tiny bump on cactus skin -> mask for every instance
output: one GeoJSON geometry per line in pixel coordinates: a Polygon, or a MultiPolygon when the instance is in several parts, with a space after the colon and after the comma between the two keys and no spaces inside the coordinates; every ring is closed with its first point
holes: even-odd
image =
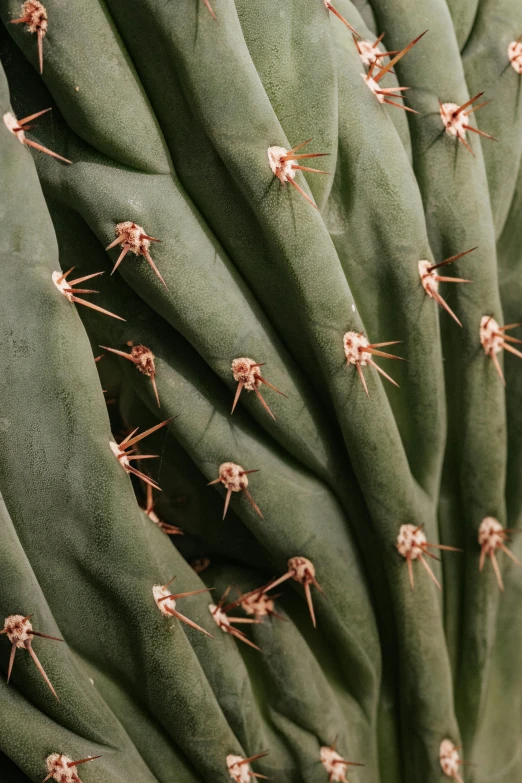
{"type": "Polygon", "coordinates": [[[424,567],[430,578],[438,589],[441,590],[441,586],[424,557],[424,555],[437,559],[433,554],[429,552],[429,547],[441,550],[455,552],[462,552],[462,550],[451,546],[429,543],[421,527],[415,526],[411,524],[403,524],[400,528],[396,543],[397,550],[401,556],[405,558],[407,564],[411,589],[414,590],[413,561],[418,559],[424,567]]]}
{"type": "Polygon", "coordinates": [[[102,757],[100,756],[92,756],[78,760],[74,760],[65,754],[59,753],[52,753],[46,759],[46,765],[48,773],[42,783],[53,780],[57,783],[83,783],[78,775],[77,766],[102,757]]]}
{"type": "Polygon", "coordinates": [[[266,751],[247,758],[238,755],[232,754],[227,755],[226,762],[230,776],[235,783],[250,783],[251,777],[261,779],[269,779],[264,775],[253,772],[250,768],[250,764],[268,755],[268,751],[266,751]]]}
{"type": "Polygon", "coordinates": [[[229,617],[226,612],[224,605],[231,588],[230,585],[221,598],[218,604],[209,604],[209,611],[215,623],[220,630],[233,636],[244,643],[260,652],[263,652],[259,647],[249,640],[247,636],[241,631],[233,627],[233,624],[258,624],[260,621],[256,619],[236,617],[229,617]]]}
{"type": "Polygon", "coordinates": [[[439,305],[445,309],[461,328],[462,324],[456,315],[439,293],[439,286],[440,282],[460,283],[471,283],[472,281],[467,279],[442,276],[437,273],[436,270],[455,261],[477,249],[476,247],[448,258],[436,264],[432,264],[426,260],[422,260],[418,262],[418,269],[422,285],[427,294],[436,301],[439,305]]]}
{"type": "Polygon", "coordinates": [[[402,341],[392,341],[370,344],[368,340],[363,333],[359,333],[352,331],[344,333],[343,340],[343,344],[347,365],[355,365],[367,397],[370,397],[362,368],[367,365],[371,366],[375,369],[384,377],[394,385],[398,387],[398,384],[373,361],[372,355],[380,356],[386,358],[405,361],[403,358],[377,350],[381,347],[400,343],[402,341]]]}
{"type": "Polygon", "coordinates": [[[30,620],[32,615],[25,616],[21,615],[9,615],[5,620],[3,629],[0,634],[5,634],[12,645],[7,678],[8,684],[11,677],[16,651],[18,649],[24,649],[28,651],[38,670],[54,696],[59,701],[58,697],[44,669],[32,647],[32,640],[34,636],[61,642],[62,639],[44,634],[33,630],[30,620]]]}
{"type": "Polygon", "coordinates": [[[505,332],[522,325],[522,323],[518,323],[500,326],[493,316],[484,315],[481,319],[480,324],[480,341],[485,354],[491,359],[503,385],[505,386],[505,378],[498,360],[497,355],[504,349],[522,359],[522,352],[514,348],[510,343],[515,343],[522,344],[522,340],[506,335],[505,332]]]}
{"type": "Polygon", "coordinates": [[[463,783],[460,773],[459,768],[464,763],[460,758],[459,750],[452,741],[448,739],[444,739],[441,743],[439,751],[439,760],[442,771],[445,776],[454,780],[458,783],[463,783]]]}
{"type": "Polygon", "coordinates": [[[282,185],[289,183],[319,212],[318,208],[302,189],[295,181],[296,171],[302,171],[323,174],[328,174],[329,172],[300,165],[295,162],[304,159],[327,156],[330,153],[307,153],[295,154],[298,150],[309,144],[312,139],[311,138],[289,150],[279,146],[270,146],[267,151],[269,165],[274,175],[278,178],[282,185]]]}
{"type": "Polygon", "coordinates": [[[329,776],[329,783],[348,783],[346,776],[348,767],[353,766],[361,767],[363,764],[356,762],[352,762],[345,759],[336,751],[335,742],[330,746],[321,746],[319,756],[322,764],[329,776]]]}
{"type": "Polygon", "coordinates": [[[466,136],[467,132],[472,132],[490,140],[497,141],[494,137],[470,125],[467,118],[474,112],[486,105],[489,100],[473,107],[473,103],[483,95],[483,91],[461,105],[450,102],[443,103],[439,100],[440,115],[446,134],[458,140],[474,156],[473,151],[467,140],[466,136]]]}
{"type": "Polygon", "coordinates": [[[510,42],[508,46],[508,56],[511,66],[517,74],[522,75],[522,43],[519,38],[518,40],[510,42]]]}
{"type": "Polygon", "coordinates": [[[20,120],[11,112],[6,112],[3,116],[3,121],[7,129],[18,139],[21,144],[31,147],[67,164],[72,164],[72,162],[40,144],[27,138],[25,134],[31,127],[28,123],[52,110],[49,108],[30,115],[20,120]]]}
{"type": "Polygon", "coordinates": [[[161,242],[161,240],[148,235],[144,229],[133,221],[124,221],[116,225],[115,230],[117,238],[105,248],[107,251],[119,245],[123,248],[112,270],[111,275],[115,272],[127,254],[131,252],[135,255],[144,257],[165,288],[168,287],[156,266],[150,254],[149,250],[151,242],[161,242]]]}
{"type": "Polygon", "coordinates": [[[16,19],[11,20],[11,24],[25,24],[28,32],[37,35],[37,41],[38,49],[40,74],[43,74],[43,40],[47,33],[48,25],[48,17],[46,9],[39,0],[27,0],[23,3],[21,11],[22,16],[16,19]]]}
{"type": "Polygon", "coordinates": [[[258,515],[263,519],[263,515],[255,502],[248,489],[249,482],[248,478],[248,474],[259,472],[258,469],[248,470],[244,470],[241,466],[231,462],[225,462],[220,465],[219,470],[219,477],[213,481],[209,482],[208,486],[214,485],[221,482],[227,491],[224,508],[223,519],[225,519],[232,493],[242,491],[258,515]]]}
{"type": "Polygon", "coordinates": [[[171,616],[193,628],[212,638],[212,635],[200,626],[181,613],[176,608],[176,602],[178,599],[188,597],[206,592],[214,588],[206,588],[198,590],[188,591],[175,594],[170,593],[168,588],[175,578],[174,576],[167,584],[163,585],[155,584],[152,589],[154,600],[159,610],[166,616],[171,616]]]}
{"type": "Polygon", "coordinates": [[[481,548],[479,565],[479,569],[482,573],[486,557],[490,558],[499,588],[503,592],[504,586],[500,570],[496,556],[496,551],[500,549],[518,566],[522,568],[522,564],[505,544],[510,540],[508,535],[519,531],[512,529],[505,529],[496,518],[489,516],[484,518],[480,525],[478,535],[478,542],[481,548]]]}
{"type": "Polygon", "coordinates": [[[265,409],[274,420],[276,419],[271,410],[259,391],[259,385],[264,384],[285,398],[287,396],[261,376],[259,368],[265,365],[262,363],[257,363],[252,359],[245,357],[240,357],[233,360],[232,365],[232,371],[234,379],[238,384],[231,412],[233,413],[235,409],[241,393],[244,388],[247,391],[254,391],[257,397],[265,409]]]}

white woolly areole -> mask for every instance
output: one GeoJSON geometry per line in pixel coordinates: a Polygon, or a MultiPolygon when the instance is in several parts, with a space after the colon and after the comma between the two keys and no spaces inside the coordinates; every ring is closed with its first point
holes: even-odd
{"type": "Polygon", "coordinates": [[[260,381],[260,375],[259,368],[255,366],[256,362],[252,359],[245,357],[241,357],[233,360],[231,368],[235,381],[243,383],[246,390],[251,391],[255,390],[260,381]]]}
{"type": "Polygon", "coordinates": [[[6,112],[3,116],[3,120],[5,125],[10,132],[17,137],[20,143],[24,143],[25,138],[25,134],[16,117],[12,112],[6,112]]]}
{"type": "Polygon", "coordinates": [[[482,316],[480,324],[480,340],[486,355],[490,355],[492,352],[496,354],[502,351],[502,345],[503,337],[501,332],[499,332],[499,324],[492,316],[482,316]]]}
{"type": "Polygon", "coordinates": [[[339,781],[343,781],[348,765],[343,761],[342,756],[332,748],[324,745],[320,750],[320,759],[325,769],[330,776],[330,782],[333,783],[339,781]]]}
{"type": "Polygon", "coordinates": [[[504,528],[496,518],[489,516],[484,518],[479,528],[478,539],[479,545],[486,550],[486,554],[494,551],[504,545],[504,528]]]}
{"type": "Polygon", "coordinates": [[[418,263],[418,269],[422,285],[427,294],[431,297],[433,297],[434,292],[437,292],[439,287],[439,282],[436,278],[437,274],[436,270],[429,271],[431,264],[428,260],[420,260],[418,263]]]}
{"type": "Polygon", "coordinates": [[[270,597],[263,593],[257,593],[247,597],[241,601],[241,606],[246,613],[250,615],[261,616],[266,616],[274,611],[274,602],[270,597]]]}
{"type": "Polygon", "coordinates": [[[234,492],[238,492],[248,487],[248,479],[247,475],[244,475],[244,468],[232,462],[221,463],[219,470],[219,477],[224,486],[234,492]]]}
{"type": "Polygon", "coordinates": [[[369,88],[375,96],[380,103],[384,103],[386,95],[380,94],[377,91],[381,89],[378,83],[371,77],[366,74],[361,74],[361,76],[369,88]]]}
{"type": "Polygon", "coordinates": [[[63,754],[54,753],[47,756],[46,763],[48,773],[51,774],[53,779],[59,783],[75,783],[74,778],[78,776],[76,765],[68,766],[73,760],[69,757],[63,754]]]}
{"type": "Polygon", "coordinates": [[[441,742],[439,753],[440,764],[443,774],[454,779],[459,773],[459,769],[460,755],[452,740],[446,739],[441,742]]]}
{"type": "Polygon", "coordinates": [[[520,75],[522,75],[522,42],[518,41],[514,41],[509,43],[508,48],[508,56],[512,66],[515,71],[520,75]]]}
{"type": "Polygon", "coordinates": [[[427,542],[424,532],[417,526],[410,524],[402,524],[397,539],[396,546],[399,553],[404,557],[408,557],[414,560],[424,553],[427,542]]]}
{"type": "Polygon", "coordinates": [[[18,648],[23,648],[26,641],[30,641],[32,638],[32,623],[21,615],[9,615],[4,622],[4,627],[8,640],[18,648]]]}
{"type": "Polygon", "coordinates": [[[126,244],[130,246],[130,251],[137,255],[142,255],[144,250],[148,250],[150,246],[150,240],[147,239],[145,230],[137,224],[131,221],[126,221],[116,225],[116,233],[121,239],[120,245],[122,246],[126,244]]]}
{"type": "Polygon", "coordinates": [[[222,630],[226,631],[230,629],[231,625],[229,619],[225,613],[214,604],[209,604],[209,610],[217,626],[222,630]]]}
{"type": "Polygon", "coordinates": [[[226,761],[230,776],[237,783],[249,783],[251,774],[250,765],[245,763],[241,764],[244,760],[243,757],[231,754],[226,756],[226,761]]]}
{"type": "Polygon", "coordinates": [[[159,585],[153,585],[152,591],[155,602],[159,610],[166,616],[171,616],[167,610],[167,606],[173,611],[176,607],[176,602],[174,598],[170,596],[170,592],[165,586],[159,585]],[[162,597],[167,599],[165,600],[161,601],[162,597]],[[166,598],[168,595],[170,598],[166,598]]]}
{"type": "Polygon", "coordinates": [[[363,349],[370,345],[368,340],[364,335],[351,331],[344,334],[343,341],[344,352],[348,363],[355,365],[358,364],[365,366],[369,358],[371,358],[371,354],[363,349]]]}
{"type": "Polygon", "coordinates": [[[375,46],[372,42],[364,40],[360,40],[357,44],[359,53],[361,60],[365,66],[369,66],[377,60],[376,54],[383,53],[379,45],[375,46]]]}
{"type": "Polygon", "coordinates": [[[112,452],[117,459],[124,468],[129,465],[129,461],[124,451],[120,448],[118,444],[114,442],[109,440],[109,445],[112,452]]]}
{"type": "Polygon", "coordinates": [[[288,154],[288,150],[279,146],[270,146],[267,151],[268,159],[270,167],[274,175],[283,183],[290,179],[294,179],[297,171],[292,168],[296,161],[290,160],[286,161],[282,159],[288,154]]]}
{"type": "Polygon", "coordinates": [[[288,560],[288,567],[292,574],[292,578],[296,581],[303,584],[315,577],[315,569],[311,561],[306,558],[300,556],[296,556],[288,560]]]}
{"type": "Polygon", "coordinates": [[[52,273],[52,280],[53,282],[63,296],[64,295],[68,300],[68,301],[72,301],[73,294],[66,290],[70,288],[70,285],[64,277],[62,271],[56,271],[52,273]]]}
{"type": "Polygon", "coordinates": [[[440,109],[440,115],[445,128],[446,133],[451,136],[464,139],[466,136],[466,130],[463,126],[467,123],[467,118],[464,112],[459,112],[455,114],[459,109],[459,105],[454,103],[442,103],[440,109]]]}
{"type": "Polygon", "coordinates": [[[34,33],[41,31],[43,36],[45,36],[48,25],[48,18],[46,9],[39,0],[26,0],[22,6],[22,15],[27,17],[26,28],[30,33],[34,33]]]}

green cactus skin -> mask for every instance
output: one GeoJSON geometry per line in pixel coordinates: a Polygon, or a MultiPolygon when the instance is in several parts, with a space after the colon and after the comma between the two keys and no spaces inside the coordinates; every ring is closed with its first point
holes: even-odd
{"type": "MultiPolygon", "coordinates": [[[[153,603],[151,585],[178,573],[179,579],[201,583],[173,547],[164,552],[159,562],[149,542],[128,480],[108,448],[110,430],[87,339],[75,310],[52,286],[51,273],[58,264],[51,225],[28,154],[12,135],[2,140],[2,168],[13,185],[2,206],[12,231],[4,247],[5,259],[20,261],[6,264],[6,288],[10,293],[2,303],[5,373],[2,377],[3,419],[1,477],[2,491],[20,542],[62,634],[78,655],[101,667],[132,690],[139,705],[154,705],[155,720],[162,724],[166,735],[176,733],[176,742],[191,765],[218,780],[228,780],[223,748],[242,752],[179,625],[170,631],[153,603]],[[29,298],[35,315],[19,328],[15,319],[29,298]],[[31,402],[26,410],[17,404],[22,389],[30,390],[31,402]],[[67,600],[62,601],[64,581],[57,577],[57,554],[61,551],[60,572],[69,588],[67,600]],[[202,736],[197,752],[188,752],[189,737],[202,736]],[[24,234],[21,229],[26,210],[31,214],[31,231],[24,234]],[[81,563],[81,553],[90,552],[90,566],[81,563]],[[16,441],[6,436],[11,427],[18,432],[16,441]],[[18,285],[20,265],[24,270],[23,288],[18,285]],[[133,570],[121,567],[129,557],[133,570]],[[133,606],[133,622],[124,606],[133,606]],[[33,439],[36,432],[42,448],[38,449],[33,439]],[[74,392],[81,376],[81,394],[74,392]],[[46,415],[42,418],[40,406],[45,405],[46,415]]],[[[51,658],[41,658],[67,707],[51,704],[45,693],[45,713],[39,713],[33,702],[43,708],[42,683],[30,688],[31,703],[11,688],[6,691],[14,705],[8,728],[2,732],[4,751],[36,781],[45,773],[45,753],[54,749],[50,741],[64,743],[88,732],[100,731],[119,761],[105,758],[101,767],[106,780],[126,780],[131,773],[148,782],[153,773],[132,757],[132,747],[101,724],[102,709],[97,709],[90,720],[85,707],[74,710],[75,677],[68,686],[69,669],[54,650],[51,658]],[[46,713],[54,719],[48,736],[37,726],[29,735],[36,745],[21,744],[20,729],[33,715],[38,725],[46,713]],[[58,738],[55,721],[64,728],[58,738]]],[[[204,601],[200,596],[190,599],[191,612],[201,623],[211,625],[204,601]]],[[[2,86],[2,111],[9,109],[5,82],[2,86]]],[[[173,768],[171,780],[178,779],[173,768]]]]}
{"type": "Polygon", "coordinates": [[[484,100],[492,101],[476,114],[479,127],[502,141],[497,144],[484,144],[483,149],[496,237],[500,237],[508,216],[509,210],[514,198],[518,172],[522,158],[522,111],[521,80],[507,59],[508,44],[519,37],[518,29],[522,30],[522,7],[514,0],[504,0],[500,3],[487,2],[480,4],[472,33],[462,53],[462,59],[468,86],[472,95],[484,91],[484,100]],[[509,156],[504,153],[507,148],[511,151],[509,156]]]}
{"type": "MultiPolygon", "coordinates": [[[[417,4],[416,11],[400,29],[380,2],[373,2],[379,20],[389,32],[390,40],[399,46],[421,22],[430,29],[423,55],[415,52],[396,66],[401,79],[412,87],[430,84],[430,91],[417,89],[412,96],[412,106],[431,116],[423,121],[412,119],[417,128],[413,159],[426,210],[428,233],[432,248],[441,248],[443,258],[471,246],[478,246],[472,267],[473,291],[472,299],[458,285],[455,298],[465,318],[462,331],[443,327],[443,343],[446,355],[447,399],[453,400],[449,411],[446,477],[453,482],[453,508],[445,507],[447,526],[445,541],[461,525],[460,543],[468,552],[459,602],[467,618],[455,625],[455,597],[449,598],[453,628],[448,634],[459,634],[458,657],[454,662],[457,687],[456,704],[466,745],[470,750],[485,693],[487,669],[494,637],[494,627],[498,597],[477,571],[472,552],[476,547],[478,525],[490,513],[505,522],[504,497],[505,471],[505,419],[502,389],[494,372],[485,373],[481,354],[476,348],[476,333],[482,315],[493,312],[502,321],[496,272],[494,234],[481,150],[477,144],[476,160],[462,148],[455,150],[455,140],[445,135],[434,141],[441,124],[437,100],[463,102],[468,98],[458,51],[453,38],[450,18],[442,4],[417,4]],[[480,412],[480,426],[471,426],[473,411],[480,412]]],[[[458,271],[465,267],[460,261],[458,271]]]]}
{"type": "MultiPolygon", "coordinates": [[[[381,104],[360,77],[366,72],[350,33],[321,0],[258,3],[214,0],[215,19],[201,0],[136,0],[77,0],[72,10],[60,0],[49,0],[43,78],[34,36],[11,22],[21,12],[18,0],[7,0],[0,10],[7,32],[0,42],[11,93],[1,75],[2,115],[12,103],[18,118],[53,106],[32,132],[39,142],[74,162],[70,167],[35,152],[36,174],[27,150],[1,124],[2,216],[6,225],[0,310],[2,358],[0,440],[1,593],[3,613],[33,613],[37,626],[65,643],[37,640],[42,663],[62,700],[56,703],[29,657],[19,651],[11,684],[0,677],[0,758],[8,781],[42,780],[49,752],[102,756],[81,768],[83,782],[189,783],[231,780],[225,756],[262,754],[252,769],[282,783],[327,783],[319,751],[334,742],[342,757],[365,765],[344,768],[350,783],[440,783],[449,779],[440,767],[439,744],[450,738],[476,766],[458,769],[466,783],[519,783],[521,676],[517,658],[522,574],[501,554],[505,594],[500,594],[490,562],[480,574],[477,533],[483,517],[493,515],[511,529],[521,525],[520,368],[516,356],[505,357],[506,393],[479,342],[479,322],[485,313],[506,324],[520,320],[521,78],[510,65],[506,46],[522,33],[522,11],[516,1],[336,0],[335,7],[366,41],[386,31],[383,46],[399,51],[428,27],[428,34],[385,76],[385,87],[409,86],[403,105],[419,115],[381,104]],[[258,624],[238,626],[261,652],[238,642],[214,624],[207,608],[232,586],[230,601],[286,572],[288,559],[297,555],[310,559],[321,590],[311,587],[317,629],[313,628],[302,585],[291,579],[276,590],[275,612],[258,624]],[[159,459],[137,464],[164,490],[153,494],[158,515],[185,532],[170,539],[143,511],[144,485],[124,475],[107,444],[121,428],[146,430],[170,419],[142,444],[159,459]],[[443,588],[442,601],[417,560],[414,592],[395,542],[402,523],[423,528],[429,542],[463,548],[432,567],[443,588]],[[402,341],[396,352],[405,362],[376,361],[401,387],[395,388],[364,367],[368,398],[353,365],[346,366],[342,335],[363,330],[371,342],[402,341]],[[418,274],[419,260],[431,263],[478,247],[454,263],[451,274],[474,281],[443,294],[461,321],[461,328],[427,296],[418,274]],[[473,155],[443,130],[438,100],[461,104],[479,92],[496,100],[468,118],[471,126],[501,139],[500,144],[470,133],[473,155]],[[74,266],[81,277],[104,271],[96,301],[123,321],[68,303],[52,285],[51,272],[74,266]],[[271,145],[293,148],[309,139],[306,152],[329,155],[302,162],[325,173],[298,172],[295,181],[318,210],[271,173],[266,152],[271,145]],[[142,257],[129,253],[111,277],[121,246],[105,252],[123,221],[132,221],[162,242],[150,247],[164,285],[142,257]],[[246,388],[231,416],[236,385],[230,363],[242,355],[264,363],[263,374],[285,397],[263,387],[273,417],[246,388]],[[254,471],[248,485],[262,516],[238,492],[223,520],[223,486],[207,487],[227,460],[254,471]],[[178,608],[214,638],[157,611],[151,589],[174,576],[180,591],[214,590],[180,600],[178,608]],[[150,379],[100,345],[125,352],[130,344],[148,346],[154,357],[158,400],[150,379]],[[204,555],[211,562],[199,576],[189,564],[204,555]]],[[[7,671],[9,642],[0,635],[0,669],[7,671]]]]}

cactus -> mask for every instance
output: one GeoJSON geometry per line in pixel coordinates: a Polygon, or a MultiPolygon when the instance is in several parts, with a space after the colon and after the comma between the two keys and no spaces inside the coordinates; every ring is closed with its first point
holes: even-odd
{"type": "Polygon", "coordinates": [[[351,0],[292,2],[233,0],[105,0],[6,2],[1,6],[0,143],[2,223],[0,481],[0,610],[0,768],[7,781],[183,783],[270,780],[286,783],[519,782],[521,677],[517,665],[522,587],[520,528],[520,244],[522,128],[522,7],[514,0],[459,3],[454,0],[351,0]]]}

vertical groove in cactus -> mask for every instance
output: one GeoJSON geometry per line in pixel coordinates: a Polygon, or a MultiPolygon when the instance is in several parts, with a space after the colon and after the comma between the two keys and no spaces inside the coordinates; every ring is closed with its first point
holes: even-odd
{"type": "Polygon", "coordinates": [[[75,3],[6,0],[0,9],[0,212],[2,219],[0,313],[0,527],[0,776],[7,781],[182,783],[271,780],[281,783],[475,783],[519,781],[521,678],[517,659],[522,591],[520,400],[522,320],[520,272],[522,73],[522,9],[517,1],[318,0],[253,3],[241,0],[79,0],[75,3]]]}

